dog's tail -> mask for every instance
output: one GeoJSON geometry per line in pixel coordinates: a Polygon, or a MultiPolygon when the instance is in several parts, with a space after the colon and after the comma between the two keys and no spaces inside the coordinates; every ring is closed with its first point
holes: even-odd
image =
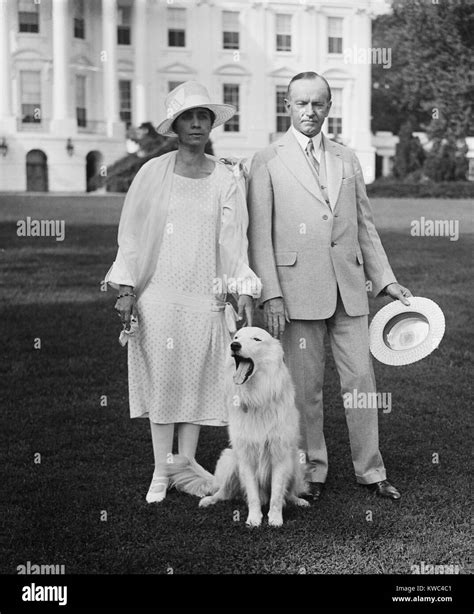
{"type": "Polygon", "coordinates": [[[182,491],[195,496],[202,497],[214,493],[217,489],[214,476],[200,465],[194,460],[181,455],[173,455],[173,462],[167,463],[167,472],[170,479],[170,486],[174,486],[178,490],[182,491]]]}

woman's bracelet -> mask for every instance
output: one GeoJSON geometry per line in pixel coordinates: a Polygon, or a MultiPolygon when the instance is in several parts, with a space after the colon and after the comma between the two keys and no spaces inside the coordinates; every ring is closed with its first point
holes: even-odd
{"type": "Polygon", "coordinates": [[[129,296],[130,297],[136,298],[136,294],[127,292],[120,294],[117,296],[117,300],[118,299],[129,296]]]}

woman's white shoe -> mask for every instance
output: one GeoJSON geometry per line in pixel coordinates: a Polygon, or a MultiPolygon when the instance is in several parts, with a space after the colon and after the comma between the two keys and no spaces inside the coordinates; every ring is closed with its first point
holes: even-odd
{"type": "Polygon", "coordinates": [[[163,501],[165,499],[169,482],[168,478],[164,477],[156,476],[158,477],[153,476],[146,498],[147,503],[154,503],[163,501]]]}

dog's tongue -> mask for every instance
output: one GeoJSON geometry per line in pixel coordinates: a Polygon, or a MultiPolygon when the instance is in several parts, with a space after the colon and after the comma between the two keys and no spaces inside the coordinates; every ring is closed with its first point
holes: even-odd
{"type": "Polygon", "coordinates": [[[240,385],[244,383],[247,379],[247,375],[252,366],[250,361],[242,360],[239,363],[233,376],[233,380],[235,384],[240,385]]]}

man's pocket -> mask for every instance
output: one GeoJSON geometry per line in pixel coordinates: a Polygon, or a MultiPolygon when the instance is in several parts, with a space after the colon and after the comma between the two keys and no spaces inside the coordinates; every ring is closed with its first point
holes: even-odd
{"type": "Polygon", "coordinates": [[[297,251],[288,251],[284,252],[275,252],[275,261],[277,266],[292,266],[296,263],[297,259],[297,251]]]}

